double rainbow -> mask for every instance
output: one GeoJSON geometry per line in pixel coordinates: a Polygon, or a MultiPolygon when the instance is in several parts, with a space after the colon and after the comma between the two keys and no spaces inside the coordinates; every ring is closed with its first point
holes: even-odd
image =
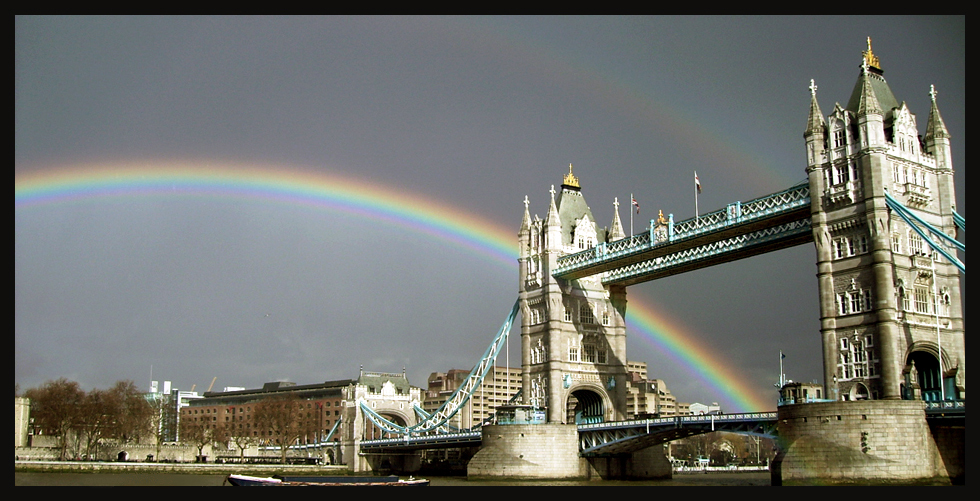
{"type": "MultiPolygon", "coordinates": [[[[115,165],[81,165],[15,173],[15,211],[29,210],[33,207],[110,197],[155,195],[174,196],[230,197],[306,206],[322,210],[358,214],[442,239],[460,247],[468,249],[505,269],[514,270],[517,256],[516,228],[508,228],[457,208],[444,205],[421,195],[326,172],[276,166],[169,164],[121,164],[115,165]]],[[[725,409],[732,412],[772,410],[774,403],[762,398],[718,355],[699,342],[677,322],[658,312],[649,305],[633,300],[627,314],[628,333],[637,333],[647,342],[677,361],[696,379],[716,390],[725,409]]]]}

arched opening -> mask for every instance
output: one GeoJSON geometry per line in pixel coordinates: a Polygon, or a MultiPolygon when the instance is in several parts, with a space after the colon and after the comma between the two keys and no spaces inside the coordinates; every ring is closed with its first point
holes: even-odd
{"type": "Polygon", "coordinates": [[[566,423],[584,424],[599,423],[604,421],[604,407],[602,397],[598,394],[591,390],[584,389],[580,389],[572,392],[567,401],[566,408],[566,423]]]}
{"type": "MultiPolygon", "coordinates": [[[[365,425],[362,439],[369,440],[387,438],[391,438],[390,434],[377,426],[369,419],[365,419],[365,425]]],[[[382,411],[378,411],[378,414],[382,417],[398,426],[403,427],[407,427],[407,422],[405,418],[398,414],[382,411]]]]}
{"type": "Polygon", "coordinates": [[[870,400],[870,394],[867,386],[862,383],[856,383],[851,389],[849,397],[849,400],[870,400]]]}
{"type": "Polygon", "coordinates": [[[914,400],[937,401],[942,400],[942,381],[938,359],[932,353],[924,351],[914,351],[908,356],[904,372],[903,399],[914,400]]]}

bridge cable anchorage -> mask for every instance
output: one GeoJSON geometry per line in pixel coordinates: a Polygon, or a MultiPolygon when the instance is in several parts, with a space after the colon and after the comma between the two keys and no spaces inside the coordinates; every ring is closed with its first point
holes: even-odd
{"type": "MultiPolygon", "coordinates": [[[[926,227],[930,233],[935,234],[961,251],[965,252],[965,244],[947,235],[920,218],[912,211],[904,206],[894,198],[886,191],[885,193],[886,205],[900,216],[929,246],[942,255],[961,271],[965,274],[965,264],[961,262],[958,258],[952,255],[938,243],[928,236],[914,221],[926,227]]],[[[962,221],[962,226],[965,231],[965,218],[959,217],[962,221]]]]}
{"type": "Polygon", "coordinates": [[[482,358],[474,367],[466,378],[464,383],[431,415],[427,414],[416,407],[416,411],[423,420],[411,426],[401,426],[385,418],[369,407],[363,399],[359,402],[360,408],[373,423],[385,432],[404,436],[419,435],[433,432],[440,433],[447,433],[450,427],[447,423],[468,401],[493,366],[496,359],[509,335],[511,328],[519,310],[520,300],[518,299],[492,342],[485,352],[482,358]]]}

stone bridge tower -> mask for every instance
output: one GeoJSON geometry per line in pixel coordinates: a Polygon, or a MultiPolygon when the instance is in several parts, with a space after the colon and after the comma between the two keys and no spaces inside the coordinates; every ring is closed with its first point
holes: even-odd
{"type": "Polygon", "coordinates": [[[816,246],[826,395],[839,400],[965,398],[965,344],[959,273],[955,265],[928,246],[916,232],[886,206],[886,192],[934,227],[955,238],[955,197],[949,135],[938,110],[935,91],[928,92],[933,100],[924,136],[918,134],[915,115],[893,95],[869,40],[857,81],[846,107],[836,103],[830,115],[822,116],[812,81],[809,117],[804,135],[812,206],[812,228],[816,246]]]}
{"type": "Polygon", "coordinates": [[[549,210],[545,219],[531,218],[526,197],[524,215],[519,234],[519,288],[522,317],[521,335],[524,403],[547,409],[548,423],[600,422],[626,419],[626,331],[625,326],[626,286],[602,286],[600,275],[576,280],[555,279],[551,274],[560,256],[595,247],[599,243],[624,238],[617,202],[612,229],[599,228],[570,166],[559,193],[552,186],[549,210]]]}

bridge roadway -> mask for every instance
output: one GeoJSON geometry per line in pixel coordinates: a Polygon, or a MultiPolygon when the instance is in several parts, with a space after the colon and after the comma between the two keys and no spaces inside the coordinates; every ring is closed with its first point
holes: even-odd
{"type": "MultiPolygon", "coordinates": [[[[721,431],[775,438],[777,434],[777,411],[769,412],[688,416],[642,419],[578,425],[579,441],[579,451],[582,456],[598,456],[634,452],[655,445],[699,434],[721,431]]],[[[360,442],[361,453],[375,453],[415,451],[426,449],[478,447],[482,444],[482,432],[478,430],[407,437],[366,440],[360,442]]],[[[926,402],[926,419],[947,422],[951,420],[965,421],[965,401],[926,402]]]]}
{"type": "MultiPolygon", "coordinates": [[[[677,439],[713,431],[725,431],[774,437],[776,429],[776,412],[668,417],[578,425],[580,454],[592,456],[630,452],[677,439]]],[[[477,447],[482,444],[482,432],[475,431],[368,440],[360,441],[360,451],[366,453],[376,453],[444,448],[477,447]]]]}
{"type": "Polygon", "coordinates": [[[608,243],[603,243],[591,249],[560,257],[553,276],[569,280],[604,273],[602,284],[630,285],[802,244],[813,241],[811,226],[811,204],[808,184],[804,183],[774,194],[764,196],[745,203],[735,202],[722,209],[674,224],[672,218],[658,225],[656,221],[652,221],[650,231],[608,243]]]}

